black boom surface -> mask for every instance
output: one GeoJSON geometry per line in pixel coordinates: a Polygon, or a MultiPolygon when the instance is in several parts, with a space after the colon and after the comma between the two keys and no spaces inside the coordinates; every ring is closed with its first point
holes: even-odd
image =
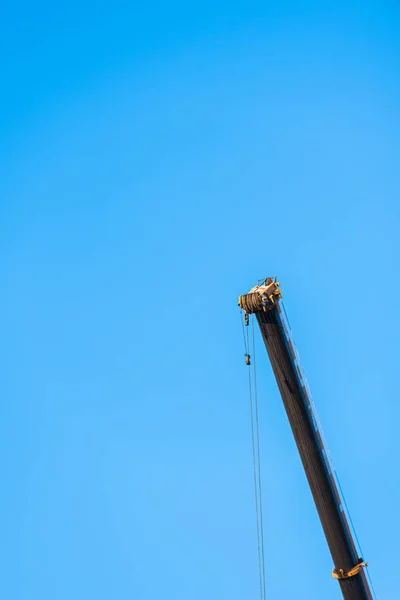
{"type": "MultiPolygon", "coordinates": [[[[345,516],[342,512],[336,486],[323,454],[320,435],[313,422],[306,390],[302,384],[298,374],[293,351],[286,337],[280,314],[279,303],[267,311],[257,311],[256,315],[273,370],[305,471],[336,570],[342,569],[346,573],[352,569],[359,560],[345,516]]],[[[338,579],[345,600],[373,600],[363,569],[359,573],[346,579],[338,579]]]]}

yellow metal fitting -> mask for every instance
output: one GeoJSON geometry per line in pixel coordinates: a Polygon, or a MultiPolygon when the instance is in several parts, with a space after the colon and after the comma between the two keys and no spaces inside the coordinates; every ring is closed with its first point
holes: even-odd
{"type": "Polygon", "coordinates": [[[342,569],[333,569],[332,572],[332,576],[336,579],[345,579],[350,578],[358,574],[362,568],[368,567],[368,563],[360,561],[360,562],[356,564],[353,568],[346,572],[342,569]]]}
{"type": "Polygon", "coordinates": [[[272,278],[269,278],[262,280],[245,295],[239,296],[238,303],[240,308],[244,309],[247,314],[255,313],[265,311],[274,308],[276,304],[276,301],[280,299],[282,293],[281,291],[279,282],[277,282],[276,277],[272,278]]]}

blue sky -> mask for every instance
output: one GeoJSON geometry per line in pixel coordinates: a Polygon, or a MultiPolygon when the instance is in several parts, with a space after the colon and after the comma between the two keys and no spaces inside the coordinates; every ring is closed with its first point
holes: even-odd
{"type": "MultiPolygon", "coordinates": [[[[400,593],[395,563],[399,536],[398,424],[400,417],[397,381],[400,325],[397,318],[399,237],[399,11],[394,2],[276,3],[210,3],[156,3],[148,7],[127,3],[20,3],[5,8],[1,25],[1,243],[3,396],[0,441],[3,460],[3,597],[10,600],[211,599],[239,600],[258,597],[257,557],[246,371],[236,298],[263,276],[278,275],[297,344],[379,599],[393,600],[400,593]]],[[[267,599],[332,600],[342,597],[330,573],[332,564],[267,358],[259,343],[258,354],[267,591],[267,599]]]]}

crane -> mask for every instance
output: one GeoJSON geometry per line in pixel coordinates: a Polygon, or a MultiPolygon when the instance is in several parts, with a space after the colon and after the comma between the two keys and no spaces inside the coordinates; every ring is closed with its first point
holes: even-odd
{"type": "MultiPolygon", "coordinates": [[[[249,315],[255,315],[271,364],[316,507],[334,565],[332,575],[338,581],[344,600],[374,600],[365,572],[366,564],[358,554],[356,544],[350,528],[343,499],[339,492],[320,425],[311,398],[289,331],[281,299],[282,293],[279,283],[275,277],[262,280],[246,294],[239,296],[238,306],[244,311],[246,326],[249,321],[249,315]]],[[[250,364],[250,355],[246,353],[246,364],[250,364]]]]}

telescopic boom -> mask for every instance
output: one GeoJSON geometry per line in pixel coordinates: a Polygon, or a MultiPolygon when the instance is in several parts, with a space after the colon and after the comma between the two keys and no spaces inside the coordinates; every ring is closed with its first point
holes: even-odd
{"type": "Polygon", "coordinates": [[[255,314],[287,414],[308,481],[334,564],[332,575],[338,580],[344,600],[373,600],[364,570],[366,563],[358,556],[356,546],[347,520],[345,511],[328,458],[316,417],[286,325],[282,310],[280,284],[274,279],[268,278],[253,288],[246,294],[239,297],[239,305],[246,315],[255,314]]]}

